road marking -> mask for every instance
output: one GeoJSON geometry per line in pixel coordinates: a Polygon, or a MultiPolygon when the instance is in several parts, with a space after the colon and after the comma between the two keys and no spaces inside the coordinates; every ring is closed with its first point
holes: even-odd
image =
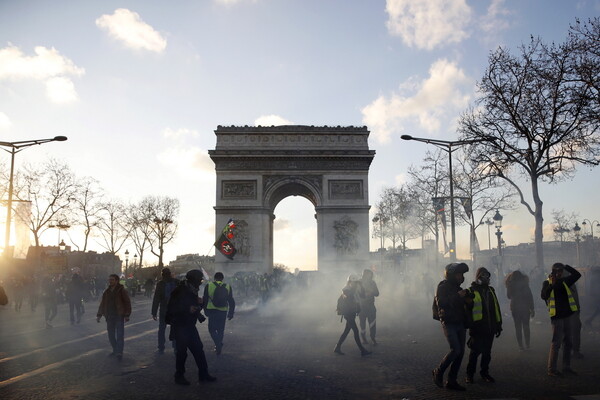
{"type": "MultiPolygon", "coordinates": [[[[49,346],[36,349],[29,352],[23,353],[8,357],[0,359],[0,364],[9,361],[17,359],[31,355],[43,352],[60,347],[66,345],[78,342],[106,334],[106,330],[101,331],[101,332],[76,339],[64,342],[49,346]]],[[[146,320],[126,325],[129,327],[148,322],[154,320],[151,318],[146,320]]]]}
{"type": "MultiPolygon", "coordinates": [[[[17,376],[0,382],[0,388],[22,380],[28,378],[38,375],[57,368],[62,366],[70,362],[76,361],[76,360],[105,351],[104,349],[95,349],[74,357],[50,364],[32,371],[27,372],[17,376]]],[[[125,341],[128,341],[156,332],[158,328],[154,328],[143,332],[125,339],[125,341]]]]}

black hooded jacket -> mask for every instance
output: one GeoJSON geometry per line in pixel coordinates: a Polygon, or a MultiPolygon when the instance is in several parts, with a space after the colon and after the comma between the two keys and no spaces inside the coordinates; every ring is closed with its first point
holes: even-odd
{"type": "Polygon", "coordinates": [[[438,306],[440,321],[444,323],[461,323],[466,326],[470,321],[466,307],[466,298],[471,296],[461,297],[458,292],[462,290],[459,283],[452,279],[447,279],[439,282],[436,292],[436,298],[438,306]]]}

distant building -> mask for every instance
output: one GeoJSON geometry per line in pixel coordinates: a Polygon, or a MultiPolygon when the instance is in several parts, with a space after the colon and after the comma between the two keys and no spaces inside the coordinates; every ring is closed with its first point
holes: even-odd
{"type": "Polygon", "coordinates": [[[183,274],[192,269],[196,269],[203,268],[211,277],[214,272],[214,268],[215,256],[201,256],[197,254],[188,254],[176,256],[176,259],[172,261],[168,265],[173,275],[183,274]]]}

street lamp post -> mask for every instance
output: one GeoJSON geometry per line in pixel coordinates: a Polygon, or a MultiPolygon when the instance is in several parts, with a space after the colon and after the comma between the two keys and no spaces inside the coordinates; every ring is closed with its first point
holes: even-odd
{"type": "Polygon", "coordinates": [[[491,250],[491,244],[490,227],[492,225],[494,225],[494,221],[493,221],[488,218],[485,222],[486,226],[487,224],[488,232],[488,250],[491,250]]]}
{"type": "Polygon", "coordinates": [[[576,222],[574,228],[573,226],[574,235],[575,233],[576,249],[577,265],[579,268],[580,264],[580,247],[579,249],[580,235],[581,227],[579,226],[577,222],[576,222]]]}
{"type": "Polygon", "coordinates": [[[128,265],[129,253],[127,249],[126,250],[124,254],[125,254],[125,261],[126,265],[125,268],[125,272],[126,280],[128,277],[128,265]]]}
{"type": "Polygon", "coordinates": [[[7,257],[10,240],[10,233],[12,214],[13,190],[14,167],[15,155],[26,148],[35,145],[39,145],[54,141],[67,141],[67,136],[55,136],[54,138],[33,140],[29,140],[13,142],[8,142],[0,141],[0,147],[4,150],[11,154],[11,166],[10,170],[8,194],[7,207],[6,226],[5,237],[4,256],[7,257]]]}
{"type": "Polygon", "coordinates": [[[449,172],[450,204],[451,234],[452,242],[450,248],[450,253],[451,261],[456,261],[456,238],[455,225],[454,202],[453,172],[452,163],[452,153],[455,149],[454,146],[459,146],[496,140],[492,137],[482,139],[451,141],[414,137],[410,135],[402,135],[400,139],[407,140],[413,140],[433,145],[447,152],[449,157],[449,172]]]}
{"type": "Polygon", "coordinates": [[[587,251],[586,252],[586,262],[593,261],[595,255],[594,232],[593,228],[596,223],[596,227],[600,228],[600,222],[597,220],[590,221],[589,219],[584,219],[582,223],[582,225],[585,227],[589,222],[590,226],[591,248],[591,258],[587,251]]]}
{"type": "Polygon", "coordinates": [[[493,217],[494,223],[497,230],[496,232],[498,244],[498,279],[501,279],[503,267],[502,262],[502,243],[503,243],[501,230],[503,217],[499,212],[499,210],[496,210],[496,214],[493,217]]]}
{"type": "Polygon", "coordinates": [[[134,257],[133,267],[134,273],[135,273],[137,266],[137,256],[138,258],[137,254],[134,254],[133,259],[134,257]]]}

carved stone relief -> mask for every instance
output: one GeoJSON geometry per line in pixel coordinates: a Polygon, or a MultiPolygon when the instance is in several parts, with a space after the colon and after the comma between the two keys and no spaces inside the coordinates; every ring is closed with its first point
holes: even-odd
{"type": "Polygon", "coordinates": [[[256,199],[257,193],[257,180],[233,181],[228,181],[222,181],[222,186],[221,199],[256,199]]]}
{"type": "Polygon", "coordinates": [[[339,220],[334,221],[335,238],[334,247],[339,254],[355,254],[358,249],[358,231],[359,225],[348,216],[344,216],[339,220]]]}
{"type": "Polygon", "coordinates": [[[335,200],[342,200],[346,199],[350,200],[361,199],[364,197],[363,192],[363,184],[362,180],[329,180],[329,198],[335,200]]]}

